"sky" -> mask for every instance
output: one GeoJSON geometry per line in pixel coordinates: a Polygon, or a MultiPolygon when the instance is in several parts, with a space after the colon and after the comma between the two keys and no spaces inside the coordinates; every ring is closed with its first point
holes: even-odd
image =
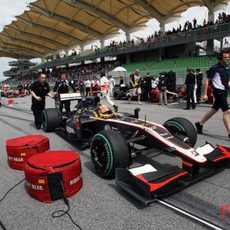
{"type": "MultiPolygon", "coordinates": [[[[1,11],[0,24],[0,32],[2,31],[4,26],[10,24],[14,20],[16,15],[20,15],[27,9],[27,5],[31,2],[35,2],[37,0],[0,0],[1,11]]],[[[174,22],[166,25],[165,30],[170,30],[173,26],[176,27],[180,24],[183,26],[186,20],[192,21],[195,15],[197,20],[197,24],[202,24],[204,18],[207,18],[208,12],[207,7],[193,7],[182,13],[180,18],[179,18],[174,22]]],[[[138,32],[131,34],[131,38],[137,39],[137,38],[145,36],[146,37],[150,35],[159,30],[159,23],[155,19],[151,19],[146,25],[146,28],[138,32]]],[[[3,75],[3,71],[11,69],[8,65],[9,61],[15,60],[16,59],[4,58],[0,58],[0,81],[4,79],[3,75]]],[[[122,32],[121,35],[113,39],[117,41],[125,40],[125,36],[122,32]]],[[[226,12],[230,15],[230,1],[227,6],[226,12]]],[[[39,58],[31,61],[40,62],[39,58]]],[[[109,40],[105,41],[105,45],[109,44],[109,40]]],[[[216,15],[219,13],[217,11],[216,15]]],[[[98,43],[93,43],[96,44],[98,43]]]]}

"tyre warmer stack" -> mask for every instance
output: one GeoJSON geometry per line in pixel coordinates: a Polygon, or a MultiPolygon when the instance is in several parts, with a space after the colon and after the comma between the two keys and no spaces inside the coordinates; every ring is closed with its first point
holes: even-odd
{"type": "Polygon", "coordinates": [[[8,156],[8,162],[9,166],[13,169],[22,170],[24,169],[24,165],[26,161],[29,157],[39,153],[42,153],[48,150],[49,150],[50,146],[49,139],[46,137],[42,135],[30,135],[28,136],[23,136],[18,138],[8,139],[6,142],[6,148],[8,156]]]}
{"type": "Polygon", "coordinates": [[[48,151],[50,147],[49,139],[42,135],[32,135],[6,140],[6,146],[8,157],[8,163],[11,168],[19,170],[24,170],[27,192],[34,198],[40,201],[47,203],[60,199],[72,196],[80,190],[83,184],[80,155],[74,151],[48,151]]]}
{"type": "Polygon", "coordinates": [[[73,195],[79,191],[83,184],[82,177],[82,173],[80,157],[76,152],[72,151],[47,151],[47,152],[30,157],[26,162],[24,171],[25,173],[26,187],[29,194],[36,199],[44,202],[49,203],[56,200],[69,197],[73,195]]]}

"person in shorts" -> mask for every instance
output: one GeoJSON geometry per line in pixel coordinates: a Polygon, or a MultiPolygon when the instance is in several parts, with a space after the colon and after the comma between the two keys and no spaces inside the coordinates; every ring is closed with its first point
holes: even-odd
{"type": "Polygon", "coordinates": [[[220,108],[223,112],[223,122],[227,131],[229,139],[230,139],[230,126],[229,111],[229,107],[227,99],[228,94],[228,90],[230,83],[229,79],[230,77],[230,70],[228,65],[229,57],[229,52],[222,50],[218,57],[217,57],[219,61],[216,65],[212,66],[208,72],[207,78],[205,81],[204,90],[204,94],[203,99],[208,100],[207,91],[210,80],[213,88],[214,99],[215,98],[212,108],[206,113],[200,121],[195,123],[198,133],[202,134],[203,132],[203,126],[220,108]]]}

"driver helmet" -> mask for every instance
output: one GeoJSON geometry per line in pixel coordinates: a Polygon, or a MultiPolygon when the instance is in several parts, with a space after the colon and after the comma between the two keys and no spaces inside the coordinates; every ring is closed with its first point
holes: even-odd
{"type": "Polygon", "coordinates": [[[114,117],[115,114],[108,106],[102,105],[100,106],[99,106],[98,110],[98,114],[100,118],[110,118],[114,117]]]}

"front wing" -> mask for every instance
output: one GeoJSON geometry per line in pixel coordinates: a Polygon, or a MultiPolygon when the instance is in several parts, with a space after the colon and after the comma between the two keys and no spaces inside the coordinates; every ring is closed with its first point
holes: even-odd
{"type": "Polygon", "coordinates": [[[118,186],[146,206],[150,203],[154,202],[155,199],[162,198],[166,197],[183,189],[193,184],[219,172],[227,168],[230,164],[230,148],[222,146],[218,146],[206,155],[207,161],[205,165],[192,162],[184,161],[182,158],[182,168],[177,166],[173,166],[168,164],[161,164],[151,159],[143,161],[141,166],[135,167],[130,167],[129,169],[119,168],[116,169],[116,183],[118,186]]]}

